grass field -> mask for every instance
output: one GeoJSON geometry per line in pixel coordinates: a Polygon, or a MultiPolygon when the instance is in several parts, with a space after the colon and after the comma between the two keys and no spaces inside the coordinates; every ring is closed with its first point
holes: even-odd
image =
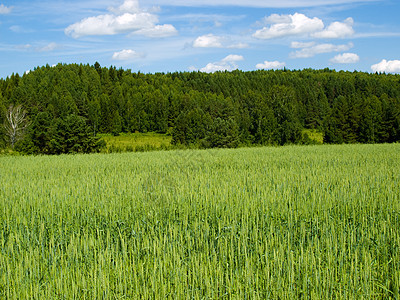
{"type": "Polygon", "coordinates": [[[114,136],[109,134],[100,134],[99,136],[105,141],[107,146],[103,151],[107,153],[118,152],[140,152],[152,150],[165,149],[170,147],[171,143],[172,137],[164,134],[150,133],[124,133],[118,136],[114,136]]]}
{"type": "Polygon", "coordinates": [[[344,299],[399,298],[400,274],[400,144],[377,145],[296,146],[226,150],[192,150],[64,156],[0,157],[0,298],[13,299],[295,299],[344,299]]]}
{"type": "MultiPolygon", "coordinates": [[[[99,137],[103,139],[106,143],[106,147],[102,151],[102,153],[110,153],[133,152],[143,152],[157,150],[167,150],[176,149],[180,146],[171,145],[172,138],[170,135],[155,133],[140,133],[123,133],[117,136],[114,136],[110,134],[99,134],[99,137]]],[[[320,132],[314,129],[304,129],[302,132],[303,135],[307,134],[308,137],[311,142],[317,144],[323,144],[323,133],[320,132]]]]}

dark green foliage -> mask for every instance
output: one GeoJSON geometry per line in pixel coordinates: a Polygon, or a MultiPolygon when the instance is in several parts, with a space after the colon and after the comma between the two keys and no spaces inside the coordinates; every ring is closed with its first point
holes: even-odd
{"type": "Polygon", "coordinates": [[[98,138],[94,137],[89,127],[86,123],[84,118],[75,114],[71,114],[64,119],[58,119],[55,127],[55,131],[50,142],[51,152],[52,154],[73,153],[86,153],[95,152],[99,150],[102,145],[98,138]]]}
{"type": "Polygon", "coordinates": [[[175,144],[182,144],[186,145],[195,144],[200,141],[204,140],[209,130],[210,122],[212,121],[210,116],[204,113],[204,111],[198,108],[196,108],[190,111],[181,113],[176,120],[174,129],[172,133],[173,138],[172,143],[175,144]]]}
{"type": "MultiPolygon", "coordinates": [[[[96,147],[80,145],[80,138],[90,145],[93,141],[86,138],[87,134],[94,138],[97,133],[108,133],[116,135],[126,132],[154,132],[171,134],[173,144],[195,147],[236,147],[240,145],[276,145],[310,143],[310,139],[302,136],[303,129],[312,129],[323,133],[325,143],[367,143],[396,142],[400,140],[400,79],[398,75],[374,74],[328,70],[313,70],[291,71],[287,70],[246,72],[238,71],[207,74],[199,72],[161,73],[152,74],[134,73],[113,67],[106,68],[95,62],[94,66],[73,64],[41,67],[21,77],[17,74],[0,81],[0,109],[13,104],[20,104],[24,106],[32,123],[29,135],[17,146],[33,153],[60,153],[93,151],[96,147]]],[[[0,129],[0,145],[4,135],[0,129]]]]}
{"type": "Polygon", "coordinates": [[[212,121],[211,127],[206,137],[206,146],[210,147],[227,148],[236,148],[239,144],[239,130],[237,122],[233,118],[223,119],[218,117],[212,121]]]}
{"type": "Polygon", "coordinates": [[[50,114],[46,112],[41,112],[36,117],[35,121],[32,126],[30,131],[30,135],[17,145],[17,150],[24,153],[33,154],[56,154],[79,153],[86,153],[97,152],[106,145],[99,138],[94,136],[90,126],[88,126],[84,117],[73,114],[69,115],[63,119],[52,119],[50,114]]]}
{"type": "Polygon", "coordinates": [[[32,152],[48,154],[52,153],[52,148],[50,142],[52,140],[55,133],[55,128],[53,124],[53,120],[51,114],[47,112],[38,113],[34,122],[32,126],[31,135],[31,139],[33,146],[28,152],[32,152]]]}

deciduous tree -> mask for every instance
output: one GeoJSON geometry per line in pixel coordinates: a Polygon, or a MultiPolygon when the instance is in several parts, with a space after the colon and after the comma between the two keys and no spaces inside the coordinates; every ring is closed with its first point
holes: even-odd
{"type": "Polygon", "coordinates": [[[26,112],[21,105],[13,106],[15,105],[10,105],[6,112],[6,117],[4,123],[5,132],[8,137],[12,148],[14,148],[16,142],[24,137],[25,131],[30,124],[26,112]]]}

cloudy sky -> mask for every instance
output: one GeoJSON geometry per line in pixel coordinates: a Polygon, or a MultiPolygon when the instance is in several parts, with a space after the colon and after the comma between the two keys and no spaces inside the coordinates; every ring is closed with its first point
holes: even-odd
{"type": "Polygon", "coordinates": [[[316,69],[327,68],[339,70],[400,73],[400,1],[396,0],[191,0],[68,0],[24,0],[0,1],[0,77],[4,78],[16,72],[20,74],[46,64],[75,63],[94,64],[97,60],[103,67],[112,65],[146,73],[200,70],[206,72],[237,69],[246,70],[287,68],[292,69],[312,68],[316,69]]]}

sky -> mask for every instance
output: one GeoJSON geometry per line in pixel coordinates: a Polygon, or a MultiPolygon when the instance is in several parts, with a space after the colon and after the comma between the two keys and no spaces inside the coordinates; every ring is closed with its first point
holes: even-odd
{"type": "Polygon", "coordinates": [[[185,71],[197,71],[210,72],[239,69],[246,71],[261,69],[302,69],[306,68],[321,69],[326,68],[351,71],[400,73],[400,1],[396,0],[183,0],[78,0],[43,0],[0,1],[0,78],[5,78],[13,73],[21,74],[47,64],[51,66],[61,63],[80,63],[93,65],[97,61],[102,66],[109,66],[147,73],[185,71]]]}

